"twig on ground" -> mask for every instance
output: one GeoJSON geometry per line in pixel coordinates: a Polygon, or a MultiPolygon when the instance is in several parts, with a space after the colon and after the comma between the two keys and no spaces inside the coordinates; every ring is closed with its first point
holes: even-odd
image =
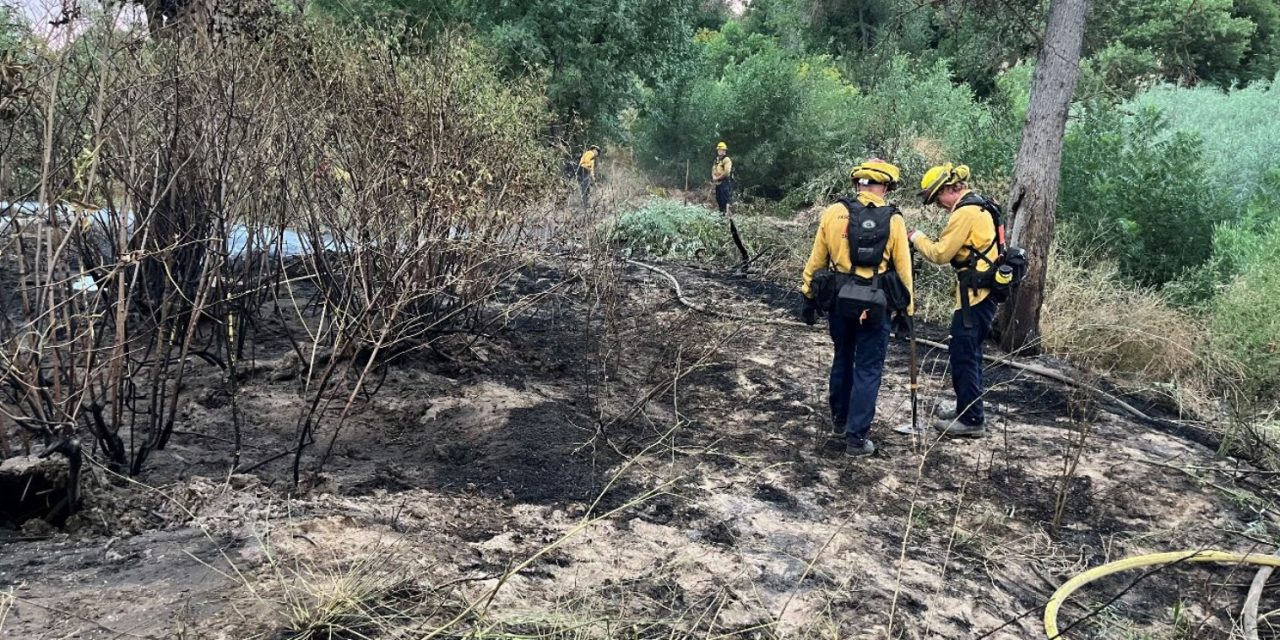
{"type": "MultiPolygon", "coordinates": [[[[1265,566],[1259,568],[1252,582],[1242,610],[1242,623],[1245,640],[1259,640],[1258,627],[1258,609],[1263,590],[1268,580],[1274,571],[1273,567],[1265,566]]],[[[1274,555],[1280,555],[1280,548],[1278,548],[1274,555]]]]}

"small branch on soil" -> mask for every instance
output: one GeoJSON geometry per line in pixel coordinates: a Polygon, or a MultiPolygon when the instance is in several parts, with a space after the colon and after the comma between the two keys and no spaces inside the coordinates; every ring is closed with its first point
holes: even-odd
{"type": "MultiPolygon", "coordinates": [[[[1275,567],[1260,567],[1253,577],[1253,584],[1249,586],[1249,595],[1244,600],[1244,608],[1240,613],[1240,622],[1244,627],[1244,640],[1258,640],[1258,603],[1262,598],[1262,590],[1267,584],[1267,580],[1271,578],[1271,573],[1275,571],[1275,567]]],[[[1276,549],[1275,555],[1280,557],[1280,549],[1276,549]]]]}

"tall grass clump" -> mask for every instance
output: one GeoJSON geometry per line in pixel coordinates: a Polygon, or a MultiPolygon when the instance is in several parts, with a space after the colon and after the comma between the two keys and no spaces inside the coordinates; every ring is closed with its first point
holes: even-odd
{"type": "Polygon", "coordinates": [[[1042,316],[1042,338],[1045,351],[1133,385],[1156,388],[1190,413],[1208,414],[1214,397],[1238,385],[1243,373],[1237,360],[1212,345],[1208,324],[1197,315],[1169,304],[1156,289],[1138,286],[1123,277],[1115,263],[1104,259],[1079,259],[1090,253],[1070,237],[1056,242],[1050,258],[1046,296],[1042,316]]]}
{"type": "Polygon", "coordinates": [[[1242,271],[1214,301],[1210,314],[1214,333],[1212,342],[1214,349],[1242,362],[1247,372],[1244,389],[1250,396],[1262,401],[1280,400],[1280,224],[1276,224],[1264,238],[1262,244],[1270,249],[1271,255],[1247,265],[1242,271]]]}

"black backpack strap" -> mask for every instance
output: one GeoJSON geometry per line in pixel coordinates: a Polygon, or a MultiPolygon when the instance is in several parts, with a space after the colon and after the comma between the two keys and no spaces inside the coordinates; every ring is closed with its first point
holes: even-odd
{"type": "Polygon", "coordinates": [[[991,216],[994,230],[994,239],[992,244],[982,251],[984,255],[993,246],[998,246],[1000,255],[1004,255],[1006,248],[1002,242],[1000,231],[1003,224],[1003,213],[998,203],[993,200],[973,192],[969,192],[957,205],[957,209],[964,206],[979,206],[991,216]]]}

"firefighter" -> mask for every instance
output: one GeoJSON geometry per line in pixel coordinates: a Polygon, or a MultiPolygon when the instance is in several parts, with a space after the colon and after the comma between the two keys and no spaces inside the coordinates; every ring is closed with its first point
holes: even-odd
{"type": "Polygon", "coordinates": [[[957,273],[956,306],[952,319],[949,349],[952,382],[956,397],[956,408],[939,410],[933,426],[949,436],[982,436],[985,432],[983,401],[984,388],[982,376],[983,344],[990,333],[998,307],[990,288],[978,286],[982,276],[994,268],[1000,251],[998,239],[999,220],[989,208],[993,203],[969,189],[970,168],[965,165],[956,166],[949,163],[928,169],[921,182],[920,200],[926,206],[932,204],[950,212],[949,220],[936,242],[918,230],[910,231],[909,240],[913,248],[925,259],[937,264],[950,264],[957,273]]]}
{"type": "Polygon", "coordinates": [[[718,208],[721,213],[726,213],[732,200],[733,164],[727,153],[727,144],[722,141],[717,144],[717,157],[712,167],[712,180],[715,190],[715,197],[718,208]]]}
{"type": "Polygon", "coordinates": [[[830,405],[833,435],[844,438],[846,454],[854,457],[871,455],[877,450],[869,435],[875,413],[891,327],[890,312],[899,312],[899,322],[908,327],[915,309],[911,298],[912,270],[906,225],[898,209],[886,201],[887,194],[897,186],[901,174],[898,167],[879,159],[868,160],[849,172],[857,191],[856,198],[835,203],[822,212],[810,257],[804,269],[801,291],[804,296],[802,315],[805,324],[815,325],[819,306],[828,311],[830,335],[834,344],[834,356],[830,374],[830,405]],[[870,300],[890,289],[890,281],[900,293],[879,305],[849,304],[844,291],[858,292],[867,286],[870,300]]]}
{"type": "Polygon", "coordinates": [[[595,178],[595,170],[596,162],[601,153],[600,147],[592,144],[581,156],[578,167],[578,177],[580,186],[583,208],[588,207],[590,194],[595,178]]]}

